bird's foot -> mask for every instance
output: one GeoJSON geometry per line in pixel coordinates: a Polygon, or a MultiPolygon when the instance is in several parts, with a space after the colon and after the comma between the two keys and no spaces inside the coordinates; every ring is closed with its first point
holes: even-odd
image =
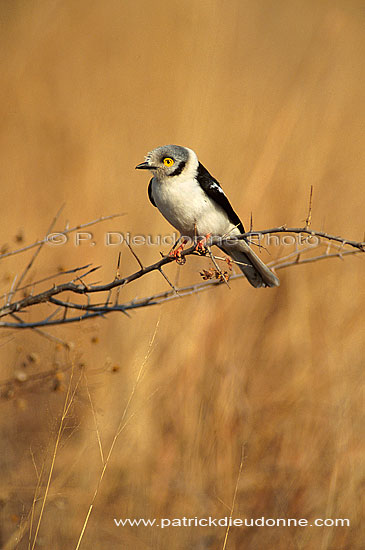
{"type": "Polygon", "coordinates": [[[204,256],[208,254],[208,250],[206,246],[206,244],[211,235],[210,233],[203,238],[198,240],[197,244],[196,245],[195,251],[199,254],[204,256]]]}
{"type": "Polygon", "coordinates": [[[183,240],[182,242],[177,248],[173,249],[169,252],[169,257],[174,257],[176,262],[178,265],[182,265],[186,263],[186,258],[181,255],[181,254],[184,249],[185,245],[187,241],[183,240]]]}

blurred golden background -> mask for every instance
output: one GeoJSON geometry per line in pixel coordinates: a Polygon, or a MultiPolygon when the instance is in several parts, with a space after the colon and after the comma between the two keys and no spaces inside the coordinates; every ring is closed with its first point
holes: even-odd
{"type": "MultiPolygon", "coordinates": [[[[332,260],[280,270],[281,285],[279,289],[254,290],[243,279],[203,294],[134,313],[131,319],[117,315],[83,324],[48,329],[51,334],[74,345],[68,350],[31,331],[0,334],[1,381],[16,377],[19,382],[1,394],[1,548],[77,548],[130,549],[223,549],[226,528],[116,528],[112,518],[229,517],[237,487],[233,518],[349,518],[351,527],[269,527],[231,528],[226,543],[226,549],[361,549],[360,521],[364,509],[363,414],[364,322],[364,258],[351,256],[344,261],[332,260]],[[71,371],[74,393],[54,452],[71,371]],[[38,373],[59,370],[58,375],[30,385],[22,382],[38,373]],[[101,480],[103,465],[124,413],[123,426],[101,480]],[[55,462],[40,525],[36,531],[53,457],[55,462]],[[91,502],[94,506],[81,539],[81,533],[91,502]]],[[[189,146],[223,186],[246,227],[253,212],[254,228],[303,225],[307,212],[310,185],[314,185],[313,227],[356,240],[364,239],[364,17],[362,1],[246,0],[214,1],[28,1],[3,0],[0,8],[1,48],[0,128],[1,244],[11,250],[42,238],[62,203],[66,204],[56,226],[61,229],[120,211],[126,215],[92,228],[96,244],[45,246],[27,277],[27,282],[90,262],[103,267],[93,278],[108,281],[114,276],[119,248],[103,245],[105,230],[156,235],[173,231],[147,199],[148,176],[133,170],[149,149],[170,143],[189,146]]],[[[2,260],[1,290],[8,293],[15,275],[20,274],[32,255],[21,254],[2,260]]],[[[130,298],[168,289],[166,282],[156,273],[121,293],[130,298]]],[[[180,270],[181,280],[200,281],[198,271],[208,260],[197,259],[180,268],[174,265],[165,270],[173,279],[180,270]]],[[[145,265],[158,259],[161,247],[148,246],[137,249],[145,265]]],[[[120,270],[124,275],[139,267],[124,246],[120,270]]],[[[261,256],[267,261],[286,252],[273,247],[261,256]]]]}

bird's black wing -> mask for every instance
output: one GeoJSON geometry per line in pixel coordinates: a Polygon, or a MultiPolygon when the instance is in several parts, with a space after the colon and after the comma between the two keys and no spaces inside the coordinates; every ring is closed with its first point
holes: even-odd
{"type": "Polygon", "coordinates": [[[207,170],[200,162],[199,164],[197,174],[197,179],[200,185],[207,195],[217,203],[226,213],[231,223],[238,227],[239,231],[243,234],[245,231],[242,223],[238,216],[233,209],[228,199],[219,183],[207,170]]]}
{"type": "Polygon", "coordinates": [[[149,183],[148,189],[148,193],[149,199],[152,204],[152,205],[156,207],[156,204],[153,198],[152,191],[152,184],[153,178],[152,178],[149,183]]]}

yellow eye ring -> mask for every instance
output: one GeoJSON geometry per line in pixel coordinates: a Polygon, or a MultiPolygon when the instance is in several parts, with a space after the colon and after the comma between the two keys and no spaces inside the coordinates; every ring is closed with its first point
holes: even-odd
{"type": "Polygon", "coordinates": [[[163,159],[163,162],[165,166],[170,167],[174,164],[174,160],[172,158],[168,157],[167,157],[163,159]]]}

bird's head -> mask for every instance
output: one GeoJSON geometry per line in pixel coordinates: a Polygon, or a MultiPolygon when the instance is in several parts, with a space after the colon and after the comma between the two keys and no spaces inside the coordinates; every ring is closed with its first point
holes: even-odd
{"type": "Polygon", "coordinates": [[[148,153],[145,158],[145,161],[137,165],[135,169],[143,169],[150,170],[158,179],[162,180],[180,175],[180,174],[189,172],[192,167],[196,168],[198,162],[196,155],[192,150],[185,147],[174,145],[165,145],[157,148],[148,153]]]}

